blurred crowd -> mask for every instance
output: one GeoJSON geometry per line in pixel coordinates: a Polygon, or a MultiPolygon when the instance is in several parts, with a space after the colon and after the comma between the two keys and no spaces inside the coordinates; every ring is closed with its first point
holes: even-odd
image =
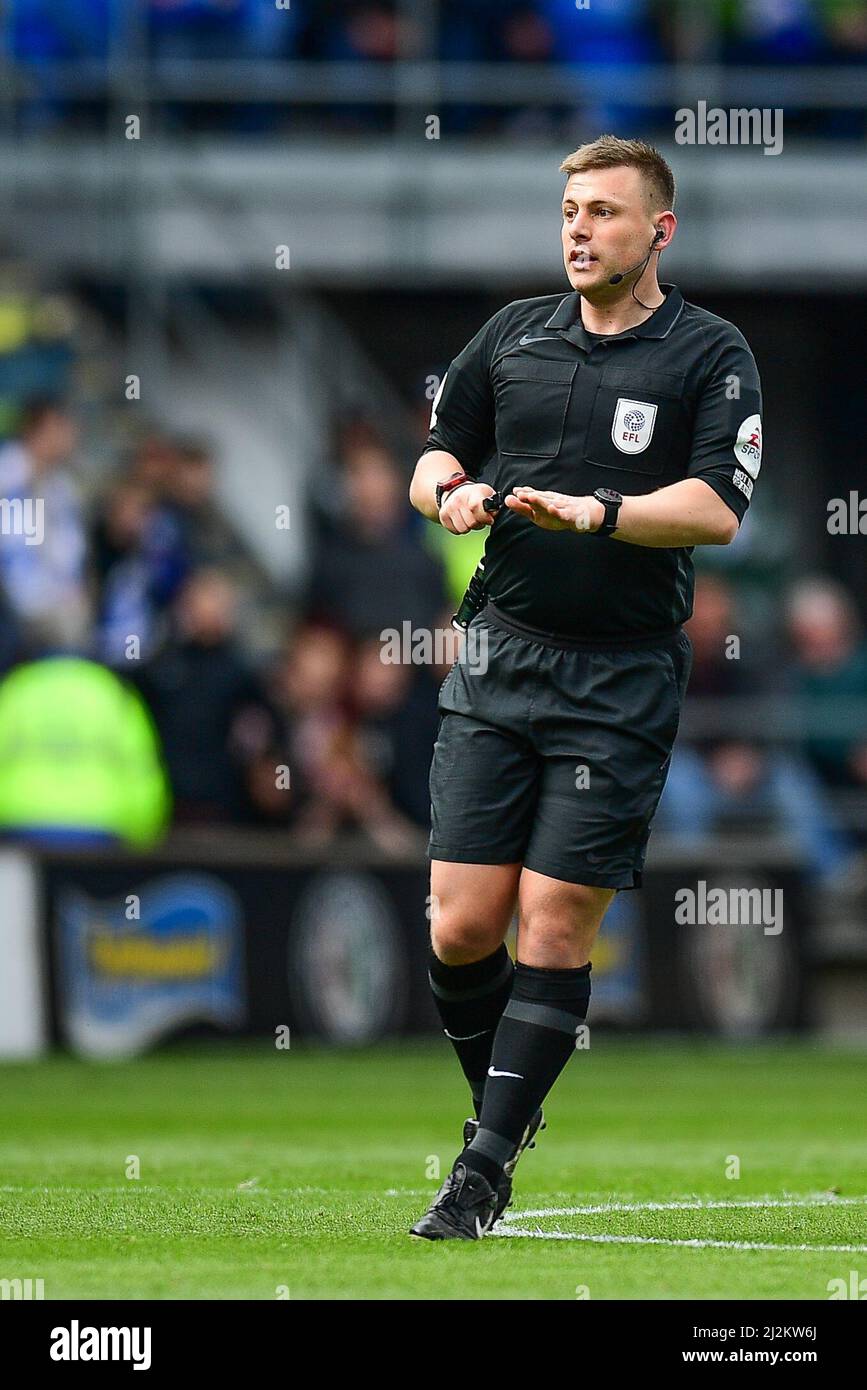
{"type": "MultiPolygon", "coordinates": [[[[807,65],[851,66],[867,62],[867,13],[861,0],[594,0],[585,6],[575,0],[443,0],[423,6],[398,0],[319,0],[313,5],[254,0],[150,0],[142,5],[105,0],[11,0],[6,20],[10,51],[27,76],[28,96],[21,115],[26,126],[48,126],[105,116],[100,101],[66,97],[50,78],[51,62],[85,60],[98,76],[112,57],[126,51],[158,67],[173,60],[271,61],[287,59],[388,65],[402,58],[460,62],[576,65],[576,99],[564,105],[449,106],[441,117],[445,128],[465,132],[559,133],[583,119],[598,130],[626,119],[634,134],[670,130],[674,112],[625,104],[631,70],[643,64],[701,63],[790,68],[807,65]],[[622,70],[621,93],[603,99],[582,91],[580,74],[613,67],[622,70]]],[[[227,101],[196,100],[194,107],[175,97],[163,113],[169,125],[220,127],[259,132],[305,121],[315,130],[386,130],[394,124],[395,109],[360,98],[349,105],[321,103],[293,110],[291,84],[283,105],[255,106],[255,90],[227,101]]],[[[787,127],[794,133],[860,137],[865,131],[863,111],[799,112],[786,102],[787,127]]]]}
{"type": "Polygon", "coordinates": [[[682,733],[676,745],[656,824],[689,842],[723,832],[771,828],[797,844],[803,863],[817,883],[832,883],[846,873],[867,835],[867,644],[853,597],[835,580],[821,575],[796,580],[780,598],[780,639],[775,642],[749,640],[749,619],[739,604],[736,585],[716,573],[698,573],[693,614],[687,628],[693,648],[693,662],[682,733]]]}
{"type": "MultiPolygon", "coordinates": [[[[418,847],[428,822],[427,772],[437,724],[436,694],[459,650],[449,622],[463,579],[438,550],[444,536],[408,508],[406,469],[363,418],[343,421],[334,441],[335,469],[327,506],[310,498],[311,558],[304,590],[285,597],[285,634],[264,659],[248,639],[265,579],[218,501],[213,454],[205,442],[156,432],[142,438],[93,498],[80,489],[77,418],[61,399],[27,401],[15,430],[0,450],[0,828],[33,834],[82,833],[141,841],[122,791],[149,779],[155,800],[137,811],[155,839],[168,824],[271,826],[311,845],[356,830],[389,852],[418,847]],[[383,660],[385,633],[441,633],[426,659],[383,660]],[[57,787],[91,798],[78,824],[57,787]],[[116,708],[104,676],[94,685],[94,669],[117,683],[116,708]],[[121,753],[115,738],[126,719],[132,722],[121,753]],[[147,717],[147,728],[125,694],[131,689],[147,717]],[[163,769],[164,791],[154,781],[156,765],[163,769]],[[53,813],[64,802],[62,825],[53,813]]],[[[734,566],[730,572],[700,572],[690,633],[695,659],[685,719],[657,823],[689,840],[733,828],[772,827],[797,841],[816,882],[844,873],[867,823],[867,643],[856,604],[844,587],[825,575],[796,579],[778,593],[773,642],[756,629],[734,566]],[[846,816],[847,797],[862,813],[846,816]]]]}
{"type": "MultiPolygon", "coordinates": [[[[24,405],[16,433],[0,446],[0,668],[5,674],[41,668],[37,719],[31,680],[0,704],[0,826],[59,834],[52,817],[58,781],[87,759],[90,787],[99,781],[99,761],[118,756],[112,732],[89,717],[90,683],[83,661],[103,667],[134,687],[151,716],[154,758],[164,765],[174,824],[225,823],[285,827],[300,841],[326,841],[342,829],[360,828],[385,850],[416,847],[428,814],[427,767],[435,734],[437,689],[457,654],[441,564],[420,538],[423,523],[408,508],[405,476],[390,453],[365,426],[351,425],[340,436],[341,507],[320,513],[313,502],[311,561],[306,588],[286,602],[285,640],[263,660],[245,637],[268,583],[216,499],[214,457],[204,441],[154,433],[142,439],[92,500],[85,499],[76,474],[78,427],[73,413],[57,398],[38,398],[24,405]],[[406,623],[416,630],[441,629],[440,664],[383,663],[381,633],[406,623]],[[22,787],[31,775],[34,801],[24,816],[22,787]]],[[[89,826],[100,838],[114,827],[99,824],[91,803],[74,834],[89,826]]],[[[127,829],[113,789],[109,812],[127,829]]],[[[138,740],[138,768],[147,759],[138,740]]]]}

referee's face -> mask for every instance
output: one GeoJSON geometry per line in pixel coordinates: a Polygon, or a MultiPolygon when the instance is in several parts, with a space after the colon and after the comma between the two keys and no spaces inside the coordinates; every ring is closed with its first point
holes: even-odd
{"type": "Polygon", "coordinates": [[[639,171],[629,166],[571,174],[563,193],[561,237],[566,274],[572,287],[590,300],[616,298],[624,289],[609,286],[610,276],[625,271],[640,262],[647,253],[655,230],[643,180],[639,171]]]}

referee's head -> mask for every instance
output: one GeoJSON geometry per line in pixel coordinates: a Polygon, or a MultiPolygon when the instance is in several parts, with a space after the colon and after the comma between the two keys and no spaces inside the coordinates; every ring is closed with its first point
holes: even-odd
{"type": "Polygon", "coordinates": [[[567,276],[572,287],[593,302],[608,303],[627,294],[646,273],[655,280],[659,254],[672,240],[677,223],[674,212],[675,182],[672,170],[658,150],[644,142],[605,135],[578,148],[564,160],[559,169],[567,175],[562,204],[562,246],[567,276]],[[622,277],[614,287],[610,283],[612,276],[622,277]]]}

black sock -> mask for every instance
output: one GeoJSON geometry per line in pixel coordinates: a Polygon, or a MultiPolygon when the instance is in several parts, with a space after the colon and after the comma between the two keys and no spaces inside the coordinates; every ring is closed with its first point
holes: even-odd
{"type": "Polygon", "coordinates": [[[435,1002],[446,1033],[453,1045],[471,1088],[477,1116],[481,1107],[496,1028],[511,994],[514,966],[504,943],[491,955],[477,962],[455,966],[446,965],[431,952],[429,966],[429,979],[435,1002]]]}
{"type": "Polygon", "coordinates": [[[575,1049],[577,1029],[586,1017],[590,995],[590,963],[578,969],[549,970],[530,967],[518,962],[511,996],[496,1032],[488,1077],[485,1088],[478,1133],[459,1159],[497,1184],[505,1163],[513,1156],[529,1122],[545,1098],[575,1049]]]}

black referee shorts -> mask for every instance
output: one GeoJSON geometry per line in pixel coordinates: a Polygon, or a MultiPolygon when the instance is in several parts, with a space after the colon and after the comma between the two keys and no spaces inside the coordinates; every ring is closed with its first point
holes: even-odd
{"type": "Polygon", "coordinates": [[[487,610],[473,620],[465,652],[444,681],[439,698],[440,721],[430,776],[432,819],[429,857],[441,861],[494,864],[520,862],[527,868],[566,882],[621,889],[639,887],[651,824],[666,777],[692,660],[692,647],[684,631],[650,645],[614,650],[566,650],[501,627],[487,610]]]}

